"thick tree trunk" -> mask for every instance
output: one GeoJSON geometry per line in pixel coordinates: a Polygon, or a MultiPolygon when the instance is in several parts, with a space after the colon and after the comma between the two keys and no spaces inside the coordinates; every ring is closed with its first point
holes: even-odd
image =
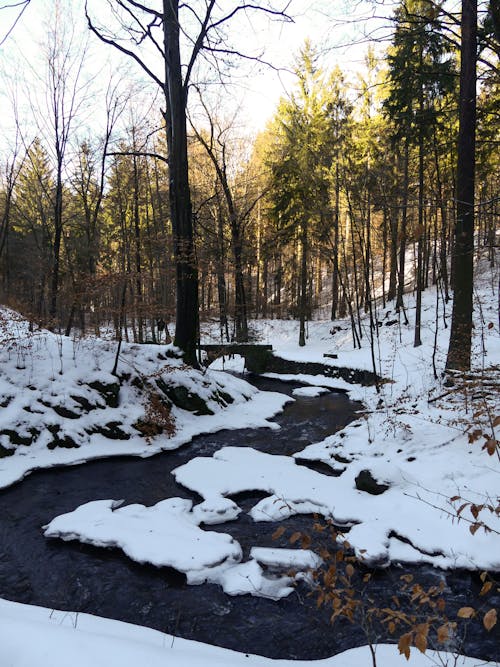
{"type": "Polygon", "coordinates": [[[471,355],[473,292],[474,209],[475,171],[476,88],[477,18],[477,0],[462,0],[460,93],[459,100],[459,125],[456,198],[457,204],[457,218],[455,227],[454,266],[452,286],[454,294],[450,340],[446,364],[447,369],[465,371],[470,369],[471,355]]]}
{"type": "Polygon", "coordinates": [[[196,348],[198,336],[198,275],[193,236],[192,208],[188,176],[186,116],[186,92],[183,86],[180,56],[178,8],[180,0],[163,0],[164,41],[165,53],[165,94],[166,108],[165,119],[167,127],[170,185],[170,210],[174,241],[174,250],[176,265],[176,325],[174,343],[182,350],[185,362],[197,367],[196,348]]]}

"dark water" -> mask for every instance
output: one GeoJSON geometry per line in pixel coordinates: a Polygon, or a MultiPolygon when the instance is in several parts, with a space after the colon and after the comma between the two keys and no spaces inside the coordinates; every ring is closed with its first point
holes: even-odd
{"type": "MultiPolygon", "coordinates": [[[[198,455],[208,456],[221,447],[232,445],[248,446],[271,453],[291,454],[339,429],[353,419],[360,406],[339,393],[329,393],[316,398],[300,398],[275,419],[282,427],[279,432],[266,429],[229,431],[198,437],[182,449],[146,459],[124,458],[90,462],[82,466],[36,472],[21,483],[0,493],[0,595],[7,599],[54,608],[80,611],[139,624],[187,638],[276,658],[312,659],[326,657],[366,642],[366,634],[359,626],[340,619],[332,629],[329,621],[330,611],[316,609],[315,599],[303,583],[290,597],[278,602],[247,596],[229,597],[216,585],[187,586],[183,575],[169,569],[134,564],[117,550],[107,550],[44,538],[40,527],[56,516],[91,500],[111,498],[151,505],[167,497],[178,496],[198,501],[197,496],[176,483],[169,471],[198,455]]],[[[427,566],[375,572],[364,594],[383,606],[391,605],[391,596],[398,590],[401,573],[410,571],[423,586],[437,585],[444,580],[449,615],[453,617],[459,607],[471,604],[471,594],[476,597],[481,586],[478,574],[460,571],[445,574],[427,566]]],[[[251,546],[288,546],[287,537],[296,530],[311,533],[311,517],[299,516],[280,523],[256,523],[243,513],[237,521],[208,528],[230,533],[240,542],[246,555],[251,546]],[[278,524],[286,526],[288,532],[276,541],[271,537],[278,524]]],[[[478,623],[471,623],[465,632],[461,627],[454,644],[470,655],[487,659],[500,659],[500,636],[497,630],[486,633],[478,623]]],[[[290,392],[297,385],[256,378],[258,388],[290,392]]],[[[247,511],[261,496],[249,492],[236,500],[247,511]]],[[[489,600],[489,606],[499,606],[499,594],[489,600]]]]}

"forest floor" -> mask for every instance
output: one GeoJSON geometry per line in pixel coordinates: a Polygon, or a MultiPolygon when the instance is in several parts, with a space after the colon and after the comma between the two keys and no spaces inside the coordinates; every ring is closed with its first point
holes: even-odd
{"type": "MultiPolygon", "coordinates": [[[[456,379],[452,386],[444,372],[451,304],[445,306],[433,288],[424,293],[422,317],[422,346],[413,347],[414,299],[406,296],[407,326],[389,307],[378,312],[379,334],[374,340],[375,371],[384,379],[377,390],[321,375],[278,376],[303,383],[297,394],[313,397],[324,390],[341,389],[365,405],[360,417],[337,433],[300,451],[294,458],[261,453],[246,447],[226,447],[210,457],[196,457],[173,472],[178,482],[203,497],[198,505],[169,498],[151,508],[133,506],[121,507],[112,500],[89,503],[68,514],[47,519],[46,534],[103,546],[119,546],[132,559],[180,568],[192,584],[207,580],[219,583],[229,595],[250,593],[278,599],[293,592],[293,575],[267,576],[265,564],[305,570],[317,561],[311,545],[293,541],[293,554],[277,549],[243,563],[229,526],[241,509],[227,496],[256,489],[268,494],[249,511],[254,521],[278,521],[297,513],[316,514],[348,530],[346,551],[366,566],[424,562],[443,569],[463,568],[484,573],[484,608],[463,607],[462,618],[477,614],[496,633],[496,610],[487,593],[495,594],[494,573],[500,571],[499,454],[498,450],[500,342],[498,315],[498,275],[483,271],[475,289],[473,369],[466,379],[456,379]],[[336,474],[332,477],[296,464],[299,459],[325,464],[336,474]],[[203,525],[228,522],[228,534],[205,532],[203,525]]],[[[242,359],[218,360],[206,373],[185,368],[171,349],[168,357],[156,345],[124,345],[119,362],[120,383],[111,373],[117,345],[98,339],[68,339],[43,330],[31,332],[26,321],[11,311],[2,308],[0,358],[0,486],[9,486],[37,468],[82,463],[89,459],[131,454],[145,457],[186,444],[195,434],[229,428],[278,428],[270,419],[291,399],[279,393],[258,391],[246,382],[222,370],[242,370],[242,359]]],[[[184,665],[323,665],[327,667],[363,667],[372,663],[369,648],[354,649],[320,662],[274,661],[176,638],[155,631],[82,614],[46,610],[2,600],[0,604],[0,655],[4,665],[83,666],[184,665]]],[[[369,323],[364,317],[362,347],[354,350],[349,321],[310,321],[307,344],[300,349],[296,321],[252,321],[255,338],[273,344],[274,353],[287,360],[373,370],[369,323]]],[[[469,666],[487,663],[443,653],[422,655],[412,648],[409,665],[456,664],[469,666]]],[[[402,663],[396,646],[377,646],[377,664],[387,667],[402,663]]],[[[217,326],[204,324],[204,336],[217,340],[217,326]]],[[[417,628],[410,639],[418,647],[425,629],[417,628]]]]}

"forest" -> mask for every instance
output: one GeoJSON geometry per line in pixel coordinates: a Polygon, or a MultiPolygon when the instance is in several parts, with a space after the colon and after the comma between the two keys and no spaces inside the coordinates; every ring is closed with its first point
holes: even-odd
{"type": "MultiPolygon", "coordinates": [[[[31,121],[25,126],[21,109],[12,101],[14,135],[4,145],[2,162],[0,248],[3,301],[34,319],[69,334],[75,328],[83,334],[112,326],[116,335],[140,342],[157,339],[163,322],[174,337],[193,364],[199,319],[218,318],[222,340],[248,341],[250,318],[297,318],[301,345],[305,343],[306,322],[315,315],[350,318],[355,346],[361,337],[360,312],[370,312],[375,327],[374,301],[402,310],[402,293],[438,284],[445,302],[449,302],[455,282],[473,271],[454,271],[452,256],[472,257],[474,243],[493,263],[498,221],[499,129],[498,8],[494,2],[480,10],[469,39],[473,62],[468,84],[476,92],[475,56],[477,51],[477,112],[460,110],[460,49],[465,41],[460,12],[427,0],[400,2],[392,16],[392,38],[383,50],[367,49],[363,71],[349,82],[339,65],[330,70],[321,66],[321,52],[307,39],[294,56],[295,84],[280,101],[271,120],[255,137],[244,136],[235,113],[228,114],[221,103],[232,90],[223,86],[238,54],[230,24],[237,12],[222,14],[216,3],[208,3],[204,22],[193,10],[201,26],[190,55],[181,44],[182,57],[179,111],[163,103],[172,86],[149,69],[148,59],[127,46],[122,36],[160,48],[160,15],[152,7],[133,2],[119,3],[115,27],[104,29],[90,9],[85,10],[93,36],[119,47],[122,56],[136,61],[154,88],[145,114],[138,106],[146,103],[115,77],[104,82],[99,121],[91,130],[82,121],[92,91],[84,73],[88,48],[72,31],[62,6],[56,3],[55,21],[44,42],[39,95],[30,100],[31,121]],[[459,232],[457,151],[461,112],[466,159],[475,158],[476,190],[472,208],[474,235],[464,252],[459,232]],[[171,145],[169,117],[180,112],[180,134],[185,134],[185,150],[171,145]],[[213,83],[202,83],[207,68],[196,69],[196,58],[206,59],[213,79],[221,79],[216,94],[213,83]],[[174,177],[169,165],[175,157],[189,172],[174,177]],[[179,202],[168,188],[175,181],[179,202]]],[[[254,10],[286,21],[292,19],[283,9],[263,3],[254,10]]],[[[415,345],[421,340],[417,307],[415,345]]]]}
{"type": "Polygon", "coordinates": [[[184,667],[399,667],[498,667],[500,659],[500,495],[499,381],[500,343],[498,243],[500,227],[500,3],[496,0],[113,0],[0,0],[0,619],[0,664],[15,667],[135,667],[139,664],[184,667]]]}

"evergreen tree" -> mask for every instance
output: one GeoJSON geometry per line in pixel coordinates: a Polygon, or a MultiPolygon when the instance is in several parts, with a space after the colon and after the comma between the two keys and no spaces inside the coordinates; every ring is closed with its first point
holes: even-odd
{"type": "Polygon", "coordinates": [[[313,235],[319,231],[326,212],[331,213],[329,198],[329,178],[333,157],[332,107],[329,95],[330,90],[323,72],[316,65],[317,56],[307,42],[300,54],[296,69],[298,80],[297,90],[288,98],[281,100],[274,123],[275,139],[269,154],[269,164],[271,172],[271,194],[274,216],[277,221],[280,242],[295,241],[299,256],[298,312],[300,324],[299,345],[305,345],[305,325],[308,315],[308,295],[307,291],[310,247],[313,235]]]}
{"type": "Polygon", "coordinates": [[[14,199],[12,228],[6,270],[9,276],[9,290],[36,317],[46,317],[48,313],[48,292],[50,283],[52,266],[51,260],[54,234],[53,209],[55,182],[48,155],[39,139],[35,139],[28,151],[20,173],[14,199]]]}
{"type": "Polygon", "coordinates": [[[404,140],[400,237],[401,241],[397,307],[401,309],[405,270],[405,247],[408,234],[408,217],[409,179],[411,147],[416,147],[418,188],[417,217],[414,232],[418,245],[418,257],[416,274],[417,300],[415,327],[415,346],[420,345],[421,294],[425,282],[423,256],[426,239],[426,221],[424,216],[425,188],[424,175],[426,144],[432,134],[437,118],[437,102],[453,85],[454,62],[448,44],[441,31],[436,7],[425,0],[408,0],[400,4],[394,15],[396,25],[392,47],[389,51],[387,59],[389,68],[389,93],[385,102],[385,110],[394,123],[394,135],[396,141],[404,140]]]}

